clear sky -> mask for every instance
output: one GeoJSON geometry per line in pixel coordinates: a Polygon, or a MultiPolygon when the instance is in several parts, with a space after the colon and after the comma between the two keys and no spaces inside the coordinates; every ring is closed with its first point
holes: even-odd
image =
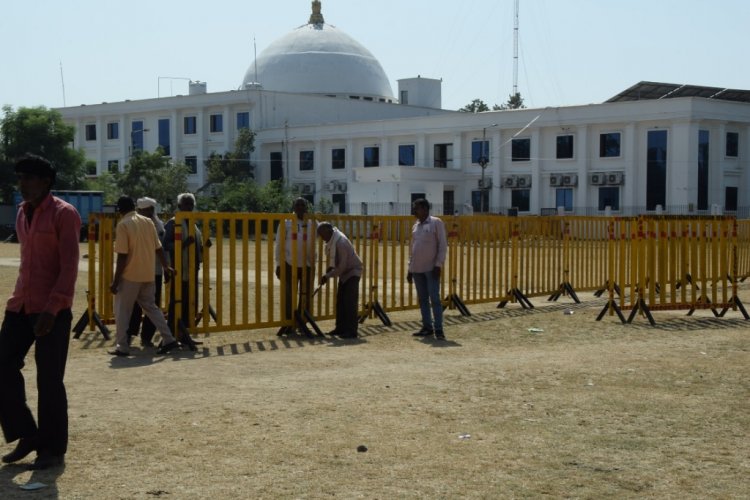
{"type": "MultiPolygon", "coordinates": [[[[307,22],[311,11],[310,0],[3,0],[0,9],[0,105],[59,107],[187,94],[187,79],[206,81],[209,93],[237,89],[254,58],[254,39],[258,55],[273,41],[307,22]]],[[[520,0],[518,86],[527,107],[560,106],[601,102],[642,80],[750,89],[750,0],[520,0]]],[[[396,95],[398,79],[420,76],[442,79],[443,108],[456,110],[478,97],[490,105],[505,102],[513,88],[513,34],[514,0],[321,0],[324,19],[366,46],[381,63],[396,95]]]]}

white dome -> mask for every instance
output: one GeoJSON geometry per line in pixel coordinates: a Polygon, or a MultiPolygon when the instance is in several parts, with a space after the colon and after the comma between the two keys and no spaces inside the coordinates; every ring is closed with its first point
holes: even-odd
{"type": "Polygon", "coordinates": [[[361,44],[333,26],[324,23],[321,16],[318,23],[311,22],[298,28],[274,42],[262,52],[245,73],[243,87],[251,86],[256,83],[269,90],[298,93],[334,95],[343,97],[356,96],[377,99],[393,100],[392,90],[386,74],[377,59],[361,44]]]}

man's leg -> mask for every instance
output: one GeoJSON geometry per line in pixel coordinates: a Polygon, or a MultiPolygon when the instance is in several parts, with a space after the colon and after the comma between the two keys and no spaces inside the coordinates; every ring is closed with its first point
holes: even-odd
{"type": "Polygon", "coordinates": [[[419,304],[422,321],[422,331],[433,331],[433,324],[430,306],[430,298],[429,294],[427,273],[413,273],[413,281],[417,292],[417,296],[419,304]]]}
{"type": "Polygon", "coordinates": [[[142,283],[138,295],[137,300],[144,312],[161,334],[162,338],[162,344],[167,345],[176,341],[168,324],[160,308],[157,307],[154,300],[154,289],[155,285],[152,281],[151,283],[142,283]]]}
{"type": "Polygon", "coordinates": [[[47,335],[36,338],[35,357],[37,370],[38,404],[38,454],[43,455],[47,453],[54,456],[61,456],[66,453],[68,442],[68,403],[64,381],[72,318],[71,309],[64,309],[57,314],[52,331],[47,335]]]}
{"type": "Polygon", "coordinates": [[[351,336],[356,336],[358,331],[358,298],[360,277],[350,277],[345,283],[339,283],[337,302],[341,301],[341,309],[337,308],[337,329],[339,329],[339,315],[341,315],[341,322],[340,333],[351,336]]]}
{"type": "MultiPolygon", "coordinates": [[[[141,344],[145,346],[153,345],[152,344],[153,339],[156,329],[153,323],[147,316],[144,316],[141,329],[141,344]]],[[[155,275],[155,292],[154,296],[157,307],[160,307],[162,290],[162,275],[155,275]]],[[[138,306],[139,310],[140,306],[138,306]]]]}
{"type": "Polygon", "coordinates": [[[6,311],[0,331],[0,422],[6,442],[12,442],[20,438],[36,438],[37,426],[32,413],[26,402],[25,381],[21,370],[24,366],[24,359],[35,339],[33,325],[25,314],[6,311]]]}
{"type": "Polygon", "coordinates": [[[431,272],[425,274],[427,281],[427,288],[431,305],[434,322],[433,322],[434,331],[443,330],[443,311],[440,294],[440,282],[439,278],[435,278],[431,272]]]}
{"type": "Polygon", "coordinates": [[[141,284],[122,279],[117,293],[114,297],[114,308],[116,327],[116,343],[115,350],[123,353],[129,353],[128,335],[127,331],[134,305],[138,296],[139,290],[141,284]]]}

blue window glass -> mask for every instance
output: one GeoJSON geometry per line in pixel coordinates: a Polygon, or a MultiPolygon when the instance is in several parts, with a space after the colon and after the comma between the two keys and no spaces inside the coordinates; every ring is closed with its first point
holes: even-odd
{"type": "Polygon", "coordinates": [[[657,205],[661,205],[664,209],[666,207],[667,151],[667,130],[650,130],[647,135],[647,160],[646,183],[646,210],[655,210],[657,205]]]}
{"type": "Polygon", "coordinates": [[[171,154],[170,141],[170,119],[159,119],[158,124],[158,140],[159,146],[162,150],[164,155],[168,156],[171,154]]]}
{"type": "Polygon", "coordinates": [[[184,119],[184,134],[188,135],[197,133],[197,120],[196,116],[185,116],[184,119]]]}
{"type": "Polygon", "coordinates": [[[725,157],[738,157],[739,143],[739,134],[736,132],[726,132],[726,148],[725,157]]]}
{"type": "Polygon", "coordinates": [[[709,168],[709,142],[710,134],[708,130],[699,130],[698,151],[698,177],[697,210],[708,210],[708,205],[709,168]]]}
{"type": "Polygon", "coordinates": [[[574,156],[574,135],[562,135],[557,137],[556,146],[556,159],[572,159],[574,156]]]}
{"type": "Polygon", "coordinates": [[[512,161],[530,161],[530,154],[531,138],[523,138],[521,139],[512,139],[512,161]]]}
{"type": "Polygon", "coordinates": [[[364,147],[364,167],[375,167],[379,166],[379,147],[364,147]]]}
{"type": "Polygon", "coordinates": [[[223,115],[219,114],[211,114],[210,117],[210,126],[209,128],[211,133],[218,133],[223,132],[223,115]]]}
{"type": "Polygon", "coordinates": [[[489,163],[489,141],[485,140],[483,141],[472,141],[472,164],[482,164],[483,159],[485,163],[489,163]]]}
{"type": "Polygon", "coordinates": [[[725,210],[732,212],[737,210],[737,206],[738,188],[736,187],[727,186],[725,189],[725,210]]]}
{"type": "Polygon", "coordinates": [[[415,166],[415,145],[399,145],[399,165],[404,166],[415,166]]]}
{"type": "Polygon", "coordinates": [[[345,149],[341,148],[332,149],[332,163],[331,165],[332,169],[344,169],[346,165],[345,158],[345,149]]]}
{"type": "Polygon", "coordinates": [[[530,189],[513,189],[511,193],[511,206],[518,209],[519,212],[528,212],[530,209],[530,189]]]}
{"type": "Polygon", "coordinates": [[[96,139],[96,125],[94,124],[89,124],[85,125],[85,135],[86,141],[95,141],[96,139]]]}
{"type": "Polygon", "coordinates": [[[246,128],[250,128],[250,116],[249,112],[238,112],[237,115],[237,128],[238,130],[246,128]]]}
{"type": "Polygon", "coordinates": [[[188,168],[188,172],[191,174],[196,174],[198,170],[198,165],[197,156],[191,155],[193,156],[185,156],[184,162],[185,164],[188,168]]]}
{"type": "Polygon", "coordinates": [[[621,157],[621,135],[618,131],[614,133],[606,133],[600,134],[600,157],[621,157]]]}
{"type": "Polygon", "coordinates": [[[300,171],[307,171],[314,170],[314,151],[310,150],[300,151],[299,157],[300,165],[300,171]]]}
{"type": "Polygon", "coordinates": [[[555,208],[559,207],[563,207],[567,211],[573,211],[573,188],[557,188],[556,191],[556,203],[555,208]]]}
{"type": "Polygon", "coordinates": [[[620,187],[599,187],[599,198],[598,209],[603,212],[607,206],[616,211],[620,209],[619,205],[619,201],[620,187]]]}
{"type": "Polygon", "coordinates": [[[119,137],[119,123],[117,122],[112,122],[107,124],[107,139],[112,140],[118,139],[119,137]]]}
{"type": "Polygon", "coordinates": [[[133,153],[137,151],[142,151],[144,148],[144,133],[146,130],[144,127],[143,121],[133,121],[131,124],[131,150],[133,153]]]}

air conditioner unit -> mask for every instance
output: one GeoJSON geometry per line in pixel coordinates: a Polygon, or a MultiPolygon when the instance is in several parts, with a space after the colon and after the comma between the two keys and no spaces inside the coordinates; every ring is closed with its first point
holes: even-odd
{"type": "Polygon", "coordinates": [[[517,175],[517,180],[516,184],[518,188],[519,187],[527,188],[531,187],[532,181],[532,176],[530,175],[520,175],[518,177],[517,175]]]}
{"type": "Polygon", "coordinates": [[[347,182],[343,181],[339,181],[338,183],[337,181],[337,187],[340,192],[346,192],[347,190],[347,182]]]}
{"type": "Polygon", "coordinates": [[[560,174],[551,174],[550,179],[550,186],[554,187],[561,186],[563,183],[563,176],[560,174]]]}
{"type": "Polygon", "coordinates": [[[302,183],[294,183],[292,186],[296,191],[300,192],[300,193],[304,191],[306,184],[302,183]]]}
{"type": "Polygon", "coordinates": [[[315,192],[315,184],[313,183],[304,183],[306,184],[302,184],[301,194],[314,194],[315,192]]]}
{"type": "Polygon", "coordinates": [[[621,185],[623,182],[623,174],[620,172],[616,172],[614,173],[608,173],[607,176],[607,184],[614,185],[621,185]]]}
{"type": "Polygon", "coordinates": [[[563,177],[562,181],[562,185],[567,186],[577,186],[578,182],[578,175],[574,174],[564,174],[563,177]]]}
{"type": "Polygon", "coordinates": [[[333,180],[328,182],[327,181],[326,188],[327,186],[327,190],[332,191],[336,190],[338,185],[337,181],[333,180]]]}
{"type": "Polygon", "coordinates": [[[507,188],[511,188],[516,186],[516,176],[507,176],[502,178],[502,186],[507,188]]]}
{"type": "Polygon", "coordinates": [[[605,184],[606,180],[606,175],[603,173],[593,173],[589,175],[589,184],[594,185],[601,185],[605,184]]]}
{"type": "Polygon", "coordinates": [[[486,178],[484,179],[479,179],[478,182],[478,187],[481,189],[488,189],[492,187],[492,179],[490,178],[486,178]]]}

